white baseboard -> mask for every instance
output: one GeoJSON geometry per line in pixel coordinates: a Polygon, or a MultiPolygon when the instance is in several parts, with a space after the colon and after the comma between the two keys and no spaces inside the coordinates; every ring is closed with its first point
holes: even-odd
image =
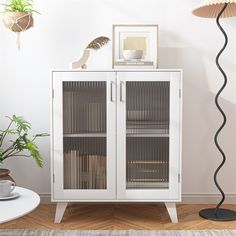
{"type": "MultiPolygon", "coordinates": [[[[181,204],[214,204],[218,203],[221,198],[221,195],[219,194],[183,194],[182,196],[182,200],[181,204]]],[[[236,204],[236,194],[226,194],[226,198],[224,204],[236,204]]],[[[41,199],[41,203],[44,204],[51,204],[51,195],[49,194],[39,194],[41,199]]]]}
{"type": "Polygon", "coordinates": [[[41,201],[40,203],[43,204],[53,204],[51,201],[51,194],[47,194],[43,193],[45,194],[39,194],[41,201]]]}
{"type": "MultiPolygon", "coordinates": [[[[220,194],[183,194],[182,197],[182,204],[214,204],[219,203],[219,202],[221,199],[222,198],[220,194]]],[[[226,196],[224,204],[236,204],[236,194],[226,194],[226,196]]]]}

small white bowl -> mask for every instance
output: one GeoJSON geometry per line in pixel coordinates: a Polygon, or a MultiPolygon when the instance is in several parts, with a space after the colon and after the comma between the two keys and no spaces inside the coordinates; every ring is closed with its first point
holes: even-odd
{"type": "Polygon", "coordinates": [[[143,54],[143,50],[123,50],[123,56],[125,60],[140,59],[142,58],[143,54]]]}

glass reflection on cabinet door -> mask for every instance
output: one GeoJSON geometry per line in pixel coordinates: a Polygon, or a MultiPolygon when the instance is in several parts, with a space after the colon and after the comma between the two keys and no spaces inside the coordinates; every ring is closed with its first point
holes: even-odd
{"type": "Polygon", "coordinates": [[[63,81],[63,127],[64,173],[64,189],[107,189],[107,156],[106,149],[107,142],[106,138],[107,134],[106,127],[106,103],[106,82],[102,81],[63,81]]]}
{"type": "Polygon", "coordinates": [[[170,81],[127,81],[126,84],[126,189],[148,189],[169,188],[169,143],[170,105],[170,81]]]}

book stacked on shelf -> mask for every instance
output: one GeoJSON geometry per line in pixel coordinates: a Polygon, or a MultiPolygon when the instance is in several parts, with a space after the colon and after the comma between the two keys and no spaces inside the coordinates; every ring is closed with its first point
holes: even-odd
{"type": "Polygon", "coordinates": [[[169,174],[168,169],[168,165],[169,165],[168,161],[154,160],[132,160],[127,162],[127,188],[159,188],[167,188],[168,186],[169,180],[168,176],[169,174]]]}
{"type": "Polygon", "coordinates": [[[117,69],[154,69],[154,62],[152,61],[148,61],[140,59],[136,59],[128,60],[121,59],[114,62],[114,68],[117,69]]]}
{"type": "Polygon", "coordinates": [[[94,133],[105,132],[106,128],[106,105],[105,101],[99,102],[84,102],[79,93],[70,91],[64,91],[63,102],[63,124],[64,134],[87,133],[96,132],[94,133]]]}
{"type": "Polygon", "coordinates": [[[106,189],[106,157],[101,155],[80,154],[78,150],[73,150],[64,153],[64,188],[67,189],[106,189]]]}
{"type": "Polygon", "coordinates": [[[93,82],[64,82],[63,87],[63,130],[64,134],[89,133],[98,133],[102,132],[105,133],[106,127],[106,82],[93,82]]]}

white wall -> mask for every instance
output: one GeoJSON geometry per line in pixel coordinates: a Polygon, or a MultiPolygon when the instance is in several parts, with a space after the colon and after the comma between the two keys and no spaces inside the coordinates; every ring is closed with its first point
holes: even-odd
{"type": "MultiPolygon", "coordinates": [[[[156,0],[64,0],[36,1],[35,7],[43,14],[35,16],[35,27],[21,35],[21,52],[17,51],[15,43],[16,35],[4,28],[3,24],[0,25],[0,124],[4,123],[3,116],[13,114],[22,115],[32,123],[34,132],[49,132],[50,124],[50,70],[54,68],[67,69],[70,62],[79,57],[81,51],[88,42],[97,36],[104,35],[111,37],[112,24],[159,24],[159,64],[161,68],[184,68],[183,154],[183,194],[212,194],[217,192],[212,182],[212,175],[221,158],[213,143],[213,136],[222,119],[214,104],[214,95],[222,83],[221,76],[214,64],[214,57],[222,45],[223,39],[213,20],[199,18],[192,16],[191,11],[201,1],[197,0],[174,0],[170,1],[156,0]]],[[[228,158],[227,162],[219,177],[226,194],[236,194],[236,96],[235,90],[236,86],[236,18],[221,20],[229,36],[229,45],[221,59],[223,66],[229,75],[229,83],[222,95],[221,103],[228,117],[228,123],[220,137],[220,142],[226,153],[228,158]]],[[[50,149],[49,138],[45,138],[38,142],[44,159],[44,168],[40,169],[30,160],[17,158],[5,162],[3,166],[11,169],[12,173],[18,184],[32,189],[40,193],[50,193],[50,149]]],[[[93,53],[88,64],[89,69],[100,68],[111,68],[111,45],[97,52],[93,53]]]]}

